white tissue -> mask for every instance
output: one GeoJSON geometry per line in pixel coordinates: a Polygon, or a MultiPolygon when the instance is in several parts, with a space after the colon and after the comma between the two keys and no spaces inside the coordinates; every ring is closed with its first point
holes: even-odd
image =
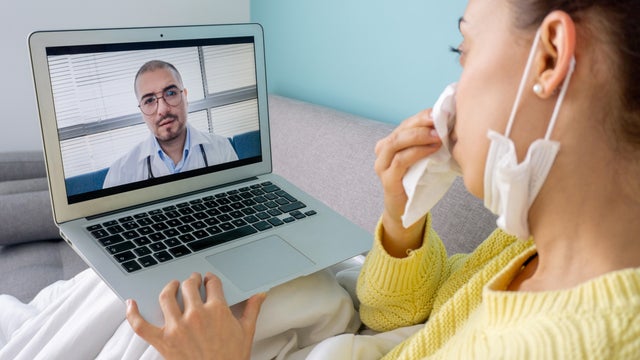
{"type": "Polygon", "coordinates": [[[432,111],[435,129],[442,141],[440,149],[428,157],[422,159],[409,168],[402,181],[408,199],[402,219],[403,225],[406,229],[424,216],[442,197],[451,186],[456,177],[461,174],[459,164],[451,157],[449,134],[455,124],[455,99],[456,83],[447,86],[434,105],[432,111]]]}

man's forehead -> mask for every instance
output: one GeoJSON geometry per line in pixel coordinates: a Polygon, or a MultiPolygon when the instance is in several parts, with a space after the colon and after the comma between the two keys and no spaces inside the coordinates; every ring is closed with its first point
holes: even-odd
{"type": "Polygon", "coordinates": [[[166,68],[158,68],[143,73],[139,75],[136,81],[136,92],[142,96],[152,93],[160,92],[171,86],[180,87],[180,81],[173,70],[166,68]]]}

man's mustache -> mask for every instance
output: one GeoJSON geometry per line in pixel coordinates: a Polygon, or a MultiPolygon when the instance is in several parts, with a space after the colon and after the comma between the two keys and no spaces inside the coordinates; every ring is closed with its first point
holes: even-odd
{"type": "Polygon", "coordinates": [[[167,114],[157,121],[156,125],[159,126],[164,125],[162,124],[166,121],[165,120],[169,119],[173,121],[177,121],[178,119],[176,115],[171,114],[167,114]]]}

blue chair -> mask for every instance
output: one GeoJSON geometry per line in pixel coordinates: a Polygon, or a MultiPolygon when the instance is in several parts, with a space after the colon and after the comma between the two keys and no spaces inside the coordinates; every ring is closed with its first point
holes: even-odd
{"type": "MultiPolygon", "coordinates": [[[[102,189],[106,175],[109,169],[105,168],[96,171],[75,176],[65,179],[67,194],[69,196],[102,189]]],[[[259,131],[255,130],[235,135],[229,139],[239,159],[244,159],[258,156],[261,154],[260,137],[259,131]]]]}
{"type": "Polygon", "coordinates": [[[260,134],[258,130],[255,130],[235,135],[229,139],[239,159],[244,159],[252,157],[260,156],[261,152],[260,134]]]}
{"type": "Polygon", "coordinates": [[[103,184],[107,173],[109,168],[105,168],[96,171],[71,177],[65,179],[65,183],[68,197],[70,196],[92,191],[98,190],[102,189],[103,184]]]}

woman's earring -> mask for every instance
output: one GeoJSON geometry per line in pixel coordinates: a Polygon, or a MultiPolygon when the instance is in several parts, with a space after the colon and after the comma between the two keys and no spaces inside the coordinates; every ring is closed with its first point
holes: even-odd
{"type": "Polygon", "coordinates": [[[533,92],[538,95],[540,95],[542,94],[544,89],[542,84],[538,83],[536,83],[533,87],[533,92]]]}

